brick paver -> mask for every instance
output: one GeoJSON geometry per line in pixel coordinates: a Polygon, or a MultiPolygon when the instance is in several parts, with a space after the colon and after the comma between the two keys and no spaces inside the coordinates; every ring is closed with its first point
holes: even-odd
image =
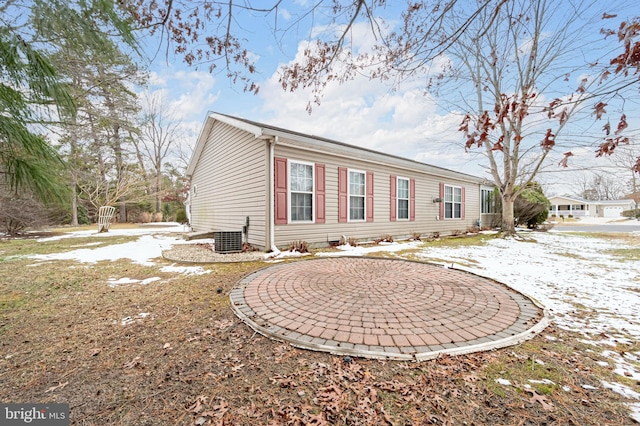
{"type": "Polygon", "coordinates": [[[531,337],[545,327],[547,319],[543,310],[526,297],[500,283],[465,272],[430,264],[392,259],[362,258],[324,258],[276,265],[255,272],[244,278],[230,294],[232,305],[237,315],[255,330],[270,337],[287,341],[296,346],[335,353],[378,358],[403,359],[428,359],[444,352],[459,353],[490,349],[516,343],[531,337]]]}

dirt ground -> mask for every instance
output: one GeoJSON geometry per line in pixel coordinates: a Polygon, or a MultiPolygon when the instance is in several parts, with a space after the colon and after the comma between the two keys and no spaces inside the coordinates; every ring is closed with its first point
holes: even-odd
{"type": "MultiPolygon", "coordinates": [[[[143,266],[125,261],[82,264],[73,261],[35,262],[23,254],[65,251],[82,242],[78,239],[38,244],[28,240],[0,241],[0,402],[69,402],[71,425],[538,425],[631,425],[624,398],[601,386],[601,379],[621,380],[578,336],[552,327],[530,341],[506,349],[416,363],[354,359],[301,350],[260,336],[237,319],[230,309],[227,293],[242,276],[266,265],[262,262],[204,265],[213,272],[205,275],[189,276],[158,272],[158,266],[143,266]],[[141,279],[157,276],[162,279],[148,284],[108,285],[108,277],[141,279]]],[[[640,351],[637,342],[633,347],[620,344],[616,351],[640,351]]]]}

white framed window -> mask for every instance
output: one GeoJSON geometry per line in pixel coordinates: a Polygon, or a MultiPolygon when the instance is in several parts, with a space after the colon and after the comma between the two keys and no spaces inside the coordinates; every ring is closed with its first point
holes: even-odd
{"type": "Polygon", "coordinates": [[[494,189],[482,188],[481,191],[481,214],[487,214],[496,213],[494,189]]]}
{"type": "Polygon", "coordinates": [[[455,218],[461,218],[462,212],[462,187],[451,186],[445,185],[444,190],[444,211],[446,219],[455,218]]]}
{"type": "Polygon", "coordinates": [[[397,195],[396,193],[397,201],[397,220],[408,220],[410,216],[409,214],[410,198],[410,183],[409,179],[397,177],[397,195]]]}
{"type": "Polygon", "coordinates": [[[290,222],[312,222],[314,210],[313,208],[314,190],[314,167],[312,163],[308,163],[293,161],[289,161],[289,192],[290,222]]]}
{"type": "Polygon", "coordinates": [[[366,172],[354,170],[348,170],[348,199],[349,221],[365,221],[366,190],[366,172]]]}

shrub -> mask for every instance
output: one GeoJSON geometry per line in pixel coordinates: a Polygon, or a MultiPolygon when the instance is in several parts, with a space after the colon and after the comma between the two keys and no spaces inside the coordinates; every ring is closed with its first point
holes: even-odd
{"type": "Polygon", "coordinates": [[[569,214],[568,217],[570,219],[572,219],[574,216],[571,214],[569,214]]]}
{"type": "Polygon", "coordinates": [[[250,252],[257,251],[257,249],[255,248],[250,244],[246,242],[243,242],[242,245],[242,252],[250,252]]]}
{"type": "Polygon", "coordinates": [[[458,236],[462,234],[462,231],[458,230],[453,230],[452,232],[451,230],[451,235],[454,236],[458,236]]]}
{"type": "Polygon", "coordinates": [[[373,241],[377,244],[383,242],[391,243],[395,241],[394,240],[393,236],[389,234],[383,234],[377,239],[373,241]]]}
{"type": "Polygon", "coordinates": [[[153,222],[162,222],[163,220],[163,216],[162,212],[156,212],[153,217],[153,222]]]}
{"type": "Polygon", "coordinates": [[[288,251],[292,252],[296,251],[300,253],[308,253],[309,251],[309,245],[306,241],[298,240],[297,240],[290,243],[289,242],[288,251]]]}
{"type": "Polygon", "coordinates": [[[439,239],[440,237],[440,233],[436,231],[432,233],[430,237],[432,239],[439,239]]]}
{"type": "Polygon", "coordinates": [[[631,210],[626,210],[621,213],[623,217],[632,218],[640,218],[640,209],[633,209],[631,210]]]}
{"type": "Polygon", "coordinates": [[[474,225],[471,226],[467,228],[467,233],[471,233],[475,234],[480,232],[480,228],[478,226],[474,225]]]}
{"type": "Polygon", "coordinates": [[[151,214],[147,212],[141,212],[139,216],[138,221],[141,223],[150,223],[151,221],[151,214]]]}
{"type": "Polygon", "coordinates": [[[176,222],[183,224],[188,223],[188,219],[186,214],[186,210],[183,208],[179,209],[178,209],[176,213],[176,222]]]}
{"type": "Polygon", "coordinates": [[[343,235],[340,239],[340,244],[338,245],[345,245],[347,244],[354,247],[358,245],[358,241],[356,238],[352,237],[347,237],[343,235]]]}
{"type": "Polygon", "coordinates": [[[529,228],[536,228],[547,220],[549,213],[549,209],[551,205],[549,201],[544,195],[541,186],[535,182],[529,184],[520,194],[516,199],[514,203],[514,215],[518,223],[525,225],[529,228]]]}
{"type": "Polygon", "coordinates": [[[22,233],[29,229],[37,229],[45,226],[50,223],[45,206],[42,202],[37,199],[34,195],[27,192],[26,193],[16,194],[5,190],[5,188],[0,181],[0,234],[5,233],[11,235],[17,235],[22,233]]]}
{"type": "Polygon", "coordinates": [[[417,232],[411,232],[411,239],[415,241],[421,241],[421,233],[417,232]]]}

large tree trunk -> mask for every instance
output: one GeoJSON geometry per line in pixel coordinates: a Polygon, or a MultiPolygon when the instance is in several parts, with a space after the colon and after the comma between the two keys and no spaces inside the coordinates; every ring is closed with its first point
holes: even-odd
{"type": "Polygon", "coordinates": [[[78,216],[77,193],[77,179],[75,173],[72,173],[71,192],[71,215],[72,213],[71,224],[73,226],[79,226],[78,220],[78,216]]]}
{"type": "MultiPolygon", "coordinates": [[[[123,152],[120,134],[120,125],[116,123],[113,126],[113,137],[112,148],[114,152],[115,160],[116,171],[116,175],[118,182],[122,182],[123,176],[124,165],[123,152]]],[[[123,195],[119,200],[119,221],[123,223],[127,222],[127,217],[126,200],[123,195]]]]}
{"type": "Polygon", "coordinates": [[[510,236],[515,235],[514,210],[514,201],[513,197],[507,196],[502,196],[502,216],[501,229],[505,236],[510,236]]]}

